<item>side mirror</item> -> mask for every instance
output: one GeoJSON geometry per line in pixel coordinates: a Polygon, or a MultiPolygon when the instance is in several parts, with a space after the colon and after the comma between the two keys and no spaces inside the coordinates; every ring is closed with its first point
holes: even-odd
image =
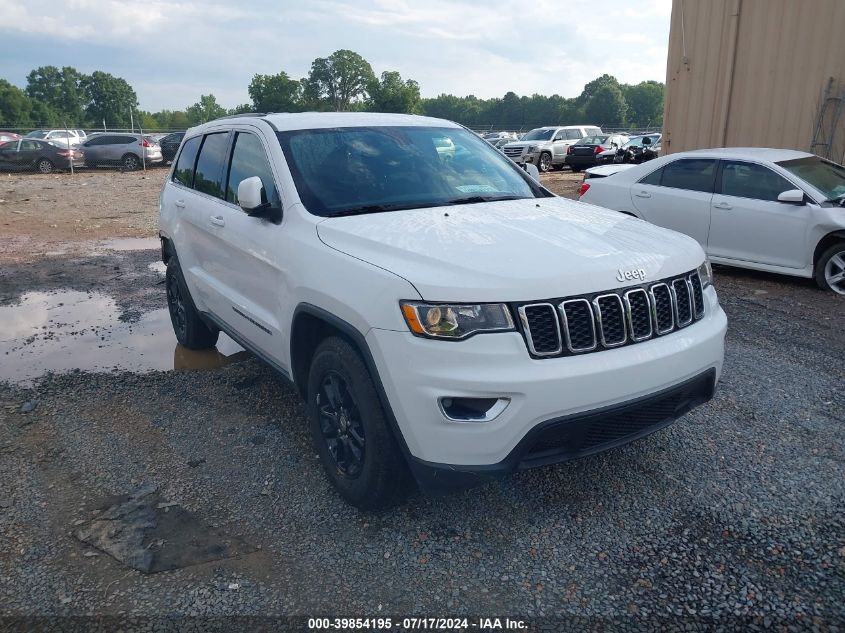
{"type": "Polygon", "coordinates": [[[254,217],[263,218],[278,223],[281,221],[281,209],[264,200],[266,196],[261,178],[254,176],[245,179],[240,182],[238,186],[238,204],[249,216],[254,217]]]}
{"type": "Polygon", "coordinates": [[[240,207],[249,214],[267,204],[262,200],[263,184],[259,177],[254,176],[245,179],[240,182],[238,186],[238,202],[240,207]]]}
{"type": "Polygon", "coordinates": [[[525,163],[525,170],[531,178],[538,182],[540,178],[540,173],[538,167],[532,163],[525,163]]]}
{"type": "Polygon", "coordinates": [[[779,194],[777,199],[780,202],[796,204],[804,204],[805,196],[803,191],[799,189],[794,189],[785,191],[779,194]]]}

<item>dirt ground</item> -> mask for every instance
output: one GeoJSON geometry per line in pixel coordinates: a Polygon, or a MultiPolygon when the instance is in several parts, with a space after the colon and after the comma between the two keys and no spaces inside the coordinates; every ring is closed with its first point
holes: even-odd
{"type": "MultiPolygon", "coordinates": [[[[595,457],[520,473],[499,482],[437,499],[415,493],[402,507],[377,515],[357,511],[342,502],[327,482],[312,447],[300,398],[277,375],[223,336],[216,350],[194,353],[177,346],[167,313],[161,261],[155,245],[158,194],[166,169],[145,174],[108,171],[50,176],[0,176],[0,504],[0,629],[5,630],[26,617],[108,617],[103,630],[133,615],[151,630],[173,630],[174,618],[191,618],[197,630],[247,630],[247,621],[231,625],[231,616],[524,616],[552,631],[579,630],[598,622],[605,630],[835,630],[845,619],[845,393],[843,298],[821,292],[808,280],[717,267],[716,286],[730,323],[723,376],[715,399],[654,436],[595,457]],[[208,544],[195,560],[170,569],[166,560],[153,559],[152,572],[90,535],[116,497],[154,488],[159,535],[140,544],[153,555],[208,544]]],[[[581,176],[564,171],[542,176],[545,185],[574,198],[581,176]]],[[[265,622],[266,630],[306,630],[301,621],[265,622]]],[[[93,621],[63,619],[61,630],[86,630],[93,621]]],[[[46,630],[37,623],[20,630],[46,630]]]]}

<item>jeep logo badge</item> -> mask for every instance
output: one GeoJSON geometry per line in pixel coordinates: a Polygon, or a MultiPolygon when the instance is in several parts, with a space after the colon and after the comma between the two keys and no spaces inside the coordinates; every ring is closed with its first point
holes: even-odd
{"type": "Polygon", "coordinates": [[[635,280],[644,281],[646,274],[642,268],[624,271],[621,269],[619,269],[617,274],[616,279],[621,282],[635,280]]]}

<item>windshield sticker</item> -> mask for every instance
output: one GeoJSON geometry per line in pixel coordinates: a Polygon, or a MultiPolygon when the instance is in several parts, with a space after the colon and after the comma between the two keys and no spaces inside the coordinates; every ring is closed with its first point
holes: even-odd
{"type": "Polygon", "coordinates": [[[499,191],[491,185],[477,184],[475,185],[464,185],[456,186],[457,189],[463,193],[487,193],[499,191]]]}

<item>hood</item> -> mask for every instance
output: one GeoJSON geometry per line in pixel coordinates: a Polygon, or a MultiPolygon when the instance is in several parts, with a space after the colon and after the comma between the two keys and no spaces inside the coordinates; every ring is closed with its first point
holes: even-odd
{"type": "Polygon", "coordinates": [[[551,141],[547,140],[527,141],[522,140],[518,141],[511,142],[503,147],[517,147],[522,148],[527,146],[532,145],[542,146],[551,144],[551,141]]]}
{"type": "Polygon", "coordinates": [[[617,281],[619,270],[643,269],[647,282],[695,269],[705,258],[699,245],[691,238],[620,213],[561,198],[543,198],[409,210],[325,219],[316,226],[319,238],[330,247],[390,271],[410,281],[425,300],[467,302],[530,301],[582,294],[634,285],[631,281],[617,281]]]}

